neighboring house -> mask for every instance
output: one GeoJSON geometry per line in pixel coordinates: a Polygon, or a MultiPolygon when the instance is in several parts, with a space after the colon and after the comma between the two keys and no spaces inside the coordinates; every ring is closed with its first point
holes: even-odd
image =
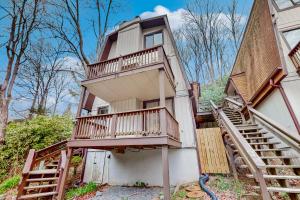
{"type": "MultiPolygon", "coordinates": [[[[75,148],[81,147],[88,148],[84,176],[84,182],[94,181],[100,183],[108,183],[112,185],[133,185],[138,181],[154,186],[164,186],[165,194],[169,193],[169,184],[175,186],[179,184],[195,181],[199,178],[199,172],[195,136],[194,111],[196,103],[193,94],[199,95],[198,91],[193,91],[188,81],[179,57],[175,42],[170,29],[167,16],[160,16],[148,19],[135,18],[131,21],[122,23],[118,29],[108,35],[101,54],[99,62],[88,66],[88,75],[87,80],[83,81],[83,97],[81,101],[82,108],[87,110],[87,115],[78,117],[75,134],[67,146],[75,148]]],[[[194,90],[199,90],[196,84],[194,90]]]]}
{"type": "Polygon", "coordinates": [[[226,93],[230,96],[240,95],[245,103],[250,104],[259,111],[288,129],[296,135],[300,134],[300,75],[300,5],[299,1],[291,0],[279,1],[281,0],[255,0],[253,6],[240,48],[226,88],[226,93]]]}

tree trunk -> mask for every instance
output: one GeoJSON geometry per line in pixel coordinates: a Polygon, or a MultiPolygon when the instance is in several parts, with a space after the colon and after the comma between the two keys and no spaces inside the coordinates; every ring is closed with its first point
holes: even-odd
{"type": "Polygon", "coordinates": [[[4,142],[5,135],[8,119],[8,100],[4,98],[2,93],[1,95],[1,99],[2,99],[0,107],[0,144],[3,144],[4,142]]]}

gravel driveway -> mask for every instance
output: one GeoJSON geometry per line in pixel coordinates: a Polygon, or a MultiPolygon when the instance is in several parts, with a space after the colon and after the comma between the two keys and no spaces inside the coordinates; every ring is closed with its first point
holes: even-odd
{"type": "Polygon", "coordinates": [[[156,187],[145,188],[129,187],[116,186],[112,186],[107,190],[103,192],[97,192],[95,197],[94,197],[89,200],[148,200],[159,199],[160,193],[162,192],[162,188],[156,187]]]}

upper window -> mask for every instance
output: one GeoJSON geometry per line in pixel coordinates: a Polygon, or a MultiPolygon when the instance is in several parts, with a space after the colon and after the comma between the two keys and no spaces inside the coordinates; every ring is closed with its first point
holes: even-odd
{"type": "Polygon", "coordinates": [[[108,114],[108,106],[101,106],[103,107],[98,107],[98,113],[99,115],[104,114],[108,114]]]}
{"type": "Polygon", "coordinates": [[[289,31],[283,32],[283,34],[290,48],[294,48],[300,41],[300,28],[298,29],[291,30],[289,31]]]}
{"type": "Polygon", "coordinates": [[[163,36],[162,32],[156,32],[156,33],[145,35],[145,48],[149,48],[159,45],[163,44],[163,36]]]}
{"type": "Polygon", "coordinates": [[[295,6],[296,5],[300,5],[300,0],[274,0],[277,6],[280,10],[295,6]]]}

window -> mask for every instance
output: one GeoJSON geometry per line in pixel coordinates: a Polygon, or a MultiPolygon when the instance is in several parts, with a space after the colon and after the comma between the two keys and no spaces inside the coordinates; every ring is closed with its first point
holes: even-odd
{"type": "Polygon", "coordinates": [[[149,48],[159,45],[163,44],[163,36],[162,32],[156,32],[156,33],[145,35],[145,48],[149,48]]]}
{"type": "MultiPolygon", "coordinates": [[[[159,107],[159,100],[151,100],[149,101],[145,101],[143,102],[144,108],[145,109],[159,107]]],[[[171,114],[174,115],[174,102],[173,98],[166,98],[165,104],[166,102],[166,107],[171,114]]]]}
{"type": "Polygon", "coordinates": [[[280,10],[295,6],[296,5],[300,5],[300,0],[274,0],[277,6],[280,10]]]}
{"type": "Polygon", "coordinates": [[[108,114],[108,106],[101,106],[103,107],[98,107],[98,113],[99,115],[104,114],[108,114]]]}
{"type": "Polygon", "coordinates": [[[298,29],[291,30],[289,31],[283,32],[283,34],[290,48],[293,48],[299,43],[300,39],[300,28],[298,29]]]}

